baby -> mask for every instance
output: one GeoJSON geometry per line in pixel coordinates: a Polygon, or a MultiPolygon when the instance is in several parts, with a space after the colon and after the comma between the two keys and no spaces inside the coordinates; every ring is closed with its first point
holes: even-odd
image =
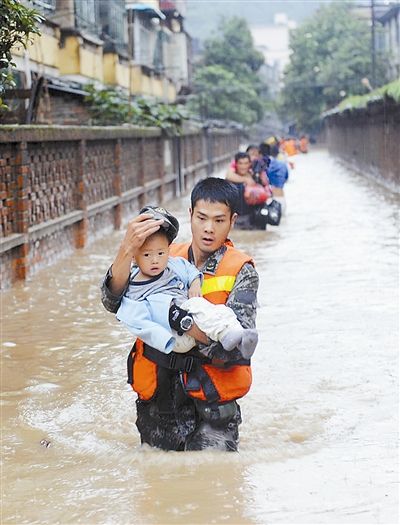
{"type": "Polygon", "coordinates": [[[193,321],[211,340],[220,342],[226,352],[238,348],[244,358],[250,358],[254,351],[258,340],[258,335],[256,329],[243,329],[232,309],[222,304],[214,304],[201,297],[202,274],[195,266],[182,257],[169,257],[169,246],[178,234],[179,226],[178,220],[163,208],[146,206],[140,213],[151,213],[155,219],[164,219],[161,229],[148,237],[136,254],[131,272],[129,284],[116,315],[134,335],[150,346],[166,354],[172,351],[179,353],[186,353],[197,344],[194,338],[185,333],[192,327],[193,321]],[[170,328],[169,320],[173,303],[190,313],[180,321],[181,330],[177,332],[170,328]]]}

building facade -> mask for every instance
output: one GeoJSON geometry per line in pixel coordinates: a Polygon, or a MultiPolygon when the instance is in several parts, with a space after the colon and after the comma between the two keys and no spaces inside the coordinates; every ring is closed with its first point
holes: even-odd
{"type": "Polygon", "coordinates": [[[400,2],[395,2],[387,5],[387,8],[381,8],[377,15],[377,21],[383,26],[383,32],[381,32],[377,45],[377,49],[389,54],[389,59],[387,72],[389,80],[395,80],[400,78],[400,2]]]}
{"type": "MultiPolygon", "coordinates": [[[[84,96],[86,84],[93,84],[99,87],[114,87],[131,96],[150,96],[167,103],[175,102],[178,92],[189,88],[191,75],[190,38],[184,28],[185,2],[162,2],[151,0],[134,2],[126,0],[23,0],[25,4],[36,9],[45,17],[40,27],[41,36],[34,35],[26,49],[18,47],[13,50],[13,57],[16,65],[15,76],[23,114],[27,106],[40,107],[40,103],[30,100],[35,96],[42,95],[41,107],[45,107],[44,101],[47,96],[47,103],[57,96],[72,100],[84,96]]],[[[32,110],[30,120],[25,114],[25,121],[37,121],[37,112],[32,110]]],[[[51,123],[78,123],[81,119],[71,122],[58,122],[54,114],[51,123]]],[[[18,99],[11,101],[11,107],[18,105],[18,99]]]]}

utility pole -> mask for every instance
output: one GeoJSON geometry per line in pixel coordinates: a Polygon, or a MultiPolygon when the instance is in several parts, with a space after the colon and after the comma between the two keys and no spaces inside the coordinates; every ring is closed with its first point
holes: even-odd
{"type": "Polygon", "coordinates": [[[375,30],[375,0],[370,0],[371,20],[371,69],[372,85],[375,90],[376,87],[376,53],[375,30]]]}

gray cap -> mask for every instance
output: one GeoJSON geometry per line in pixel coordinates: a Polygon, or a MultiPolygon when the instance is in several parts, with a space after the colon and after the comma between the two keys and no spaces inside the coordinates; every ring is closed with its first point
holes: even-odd
{"type": "Polygon", "coordinates": [[[163,219],[164,223],[160,226],[166,231],[168,239],[170,243],[175,239],[178,234],[179,230],[179,223],[177,219],[165,209],[161,207],[151,206],[145,206],[140,210],[139,214],[144,214],[144,213],[152,215],[155,220],[163,219]]]}

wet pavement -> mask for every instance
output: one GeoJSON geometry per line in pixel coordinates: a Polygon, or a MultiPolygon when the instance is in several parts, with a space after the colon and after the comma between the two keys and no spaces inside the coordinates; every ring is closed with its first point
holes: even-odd
{"type": "MultiPolygon", "coordinates": [[[[134,396],[126,382],[126,359],[131,343],[130,335],[100,304],[99,283],[116,250],[123,232],[114,233],[2,294],[1,368],[2,372],[2,524],[134,524],[398,523],[398,232],[398,197],[376,184],[344,169],[323,151],[316,150],[299,158],[286,189],[288,212],[281,225],[266,232],[232,232],[237,246],[253,255],[260,275],[258,326],[261,341],[253,359],[254,383],[250,393],[241,401],[243,420],[239,454],[206,452],[168,453],[140,446],[134,420],[134,396]]],[[[183,224],[178,240],[189,239],[188,196],[167,205],[183,224]]]]}

